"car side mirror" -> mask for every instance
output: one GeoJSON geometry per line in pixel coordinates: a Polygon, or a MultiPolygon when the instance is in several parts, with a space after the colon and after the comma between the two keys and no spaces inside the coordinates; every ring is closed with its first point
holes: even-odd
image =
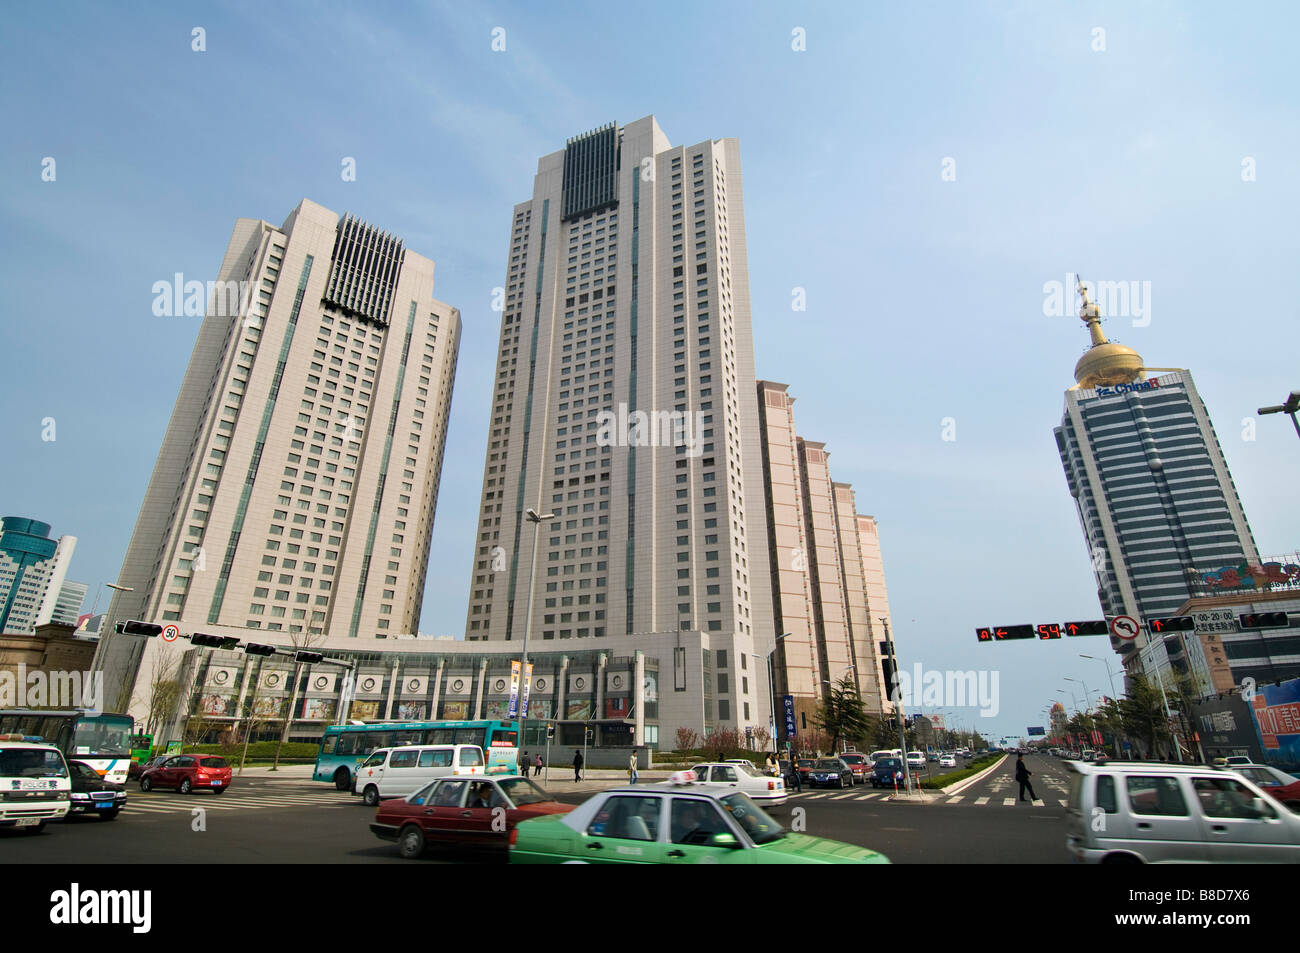
{"type": "Polygon", "coordinates": [[[714,835],[710,842],[711,846],[735,849],[741,846],[736,837],[730,833],[722,832],[714,835]]]}

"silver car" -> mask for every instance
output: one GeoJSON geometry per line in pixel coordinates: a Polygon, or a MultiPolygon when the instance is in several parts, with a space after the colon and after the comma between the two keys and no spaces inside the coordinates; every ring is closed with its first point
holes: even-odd
{"type": "Polygon", "coordinates": [[[1280,807],[1251,781],[1229,770],[1200,765],[1105,760],[1093,763],[1069,762],[1072,773],[1067,812],[1067,847],[1074,861],[1085,863],[1300,863],[1300,816],[1280,807]]]}

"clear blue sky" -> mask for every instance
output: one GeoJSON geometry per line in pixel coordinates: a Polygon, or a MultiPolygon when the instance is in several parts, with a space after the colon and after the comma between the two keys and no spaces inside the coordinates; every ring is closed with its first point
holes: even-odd
{"type": "Polygon", "coordinates": [[[668,3],[640,4],[22,4],[7,8],[0,43],[4,137],[0,158],[0,275],[4,288],[0,510],[42,519],[80,538],[71,576],[95,586],[115,578],[197,330],[198,319],[153,317],[151,284],[173,276],[213,278],[237,216],[281,221],[303,196],[382,225],[437,262],[435,294],[461,308],[465,324],[421,630],[463,633],[498,320],[491,289],[504,283],[510,209],[530,196],[537,159],[580,131],[653,113],[676,145],[732,135],[741,141],[758,375],[790,384],[802,434],[828,443],[835,478],[855,484],[860,510],[879,517],[897,640],[904,666],[1001,670],[1002,715],[979,723],[988,734],[1023,733],[1071,675],[1103,690],[1102,665],[1077,659],[1078,643],[978,646],[974,626],[1098,616],[1092,573],[1051,435],[1086,335],[1077,318],[1043,316],[1043,284],[1076,269],[1091,278],[1152,282],[1150,325],[1113,318],[1106,329],[1156,365],[1190,367],[1210,410],[1262,552],[1300,548],[1300,511],[1294,504],[1300,445],[1285,418],[1261,418],[1255,441],[1243,440],[1243,418],[1299,386],[1296,275],[1299,193],[1295,6],[1290,4],[1034,3],[845,4],[668,3]],[[357,181],[340,180],[342,157],[356,158],[357,181]],[[191,28],[205,28],[207,52],[191,51],[191,28]],[[957,441],[941,441],[942,418],[955,417],[957,441]],[[791,310],[793,288],[806,288],[807,311],[791,310]],[[40,180],[45,156],[56,159],[57,181],[40,180]],[[1242,182],[1242,158],[1254,157],[1257,181],[1242,182]],[[41,441],[44,417],[56,418],[57,440],[41,441]],[[506,51],[492,51],[493,28],[505,28],[506,51]],[[956,181],[941,180],[943,158],[955,159],[956,181]],[[806,51],[791,50],[794,28],[806,30],[806,51]]]}

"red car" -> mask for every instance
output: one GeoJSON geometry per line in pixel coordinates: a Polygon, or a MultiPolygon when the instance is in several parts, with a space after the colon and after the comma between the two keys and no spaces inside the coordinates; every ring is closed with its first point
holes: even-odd
{"type": "Polygon", "coordinates": [[[154,787],[172,787],[184,795],[200,789],[209,789],[219,795],[229,788],[232,780],[232,770],[225,758],[213,755],[195,754],[187,755],[171,755],[141,772],[139,781],[141,790],[148,792],[154,787]]]}
{"type": "Polygon", "coordinates": [[[1300,779],[1271,766],[1251,764],[1247,765],[1230,765],[1228,769],[1248,778],[1262,788],[1268,794],[1294,811],[1300,813],[1300,779]]]}
{"type": "Polygon", "coordinates": [[[853,783],[857,784],[866,782],[868,775],[868,763],[866,758],[860,754],[850,753],[840,754],[840,760],[844,761],[848,766],[853,776],[853,783]]]}
{"type": "Polygon", "coordinates": [[[518,776],[439,779],[406,798],[385,799],[379,804],[371,831],[382,839],[396,841],[402,858],[419,858],[428,846],[491,850],[506,855],[509,833],[519,821],[551,814],[568,813],[573,807],[559,802],[530,780],[518,776]]]}

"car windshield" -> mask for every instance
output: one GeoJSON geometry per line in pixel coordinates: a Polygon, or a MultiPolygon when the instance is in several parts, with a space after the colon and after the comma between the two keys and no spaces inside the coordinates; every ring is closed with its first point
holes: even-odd
{"type": "Polygon", "coordinates": [[[838,770],[840,766],[839,762],[836,760],[820,760],[815,763],[815,768],[821,770],[838,770]]]}
{"type": "Polygon", "coordinates": [[[229,766],[227,761],[220,757],[213,756],[209,757],[204,757],[199,759],[199,765],[205,768],[214,769],[224,768],[229,766]]]}
{"type": "Polygon", "coordinates": [[[796,764],[800,767],[811,767],[814,763],[812,759],[799,759],[796,764]]]}
{"type": "Polygon", "coordinates": [[[57,750],[37,748],[0,749],[0,777],[11,778],[33,778],[68,777],[68,772],[63,758],[57,750]]]}
{"type": "Polygon", "coordinates": [[[719,801],[756,844],[765,844],[784,838],[787,832],[778,823],[765,813],[746,794],[736,793],[723,798],[719,801]]]}
{"type": "Polygon", "coordinates": [[[531,781],[520,777],[500,780],[497,784],[515,805],[534,804],[554,800],[546,791],[531,781]]]}
{"type": "Polygon", "coordinates": [[[750,762],[737,762],[732,765],[741,773],[750,777],[756,777],[760,776],[758,772],[750,762]]]}
{"type": "Polygon", "coordinates": [[[901,767],[901,760],[896,758],[882,758],[875,762],[876,769],[896,769],[901,767]]]}
{"type": "Polygon", "coordinates": [[[854,764],[861,764],[864,760],[862,756],[856,755],[843,755],[840,759],[851,765],[854,764]]]}

